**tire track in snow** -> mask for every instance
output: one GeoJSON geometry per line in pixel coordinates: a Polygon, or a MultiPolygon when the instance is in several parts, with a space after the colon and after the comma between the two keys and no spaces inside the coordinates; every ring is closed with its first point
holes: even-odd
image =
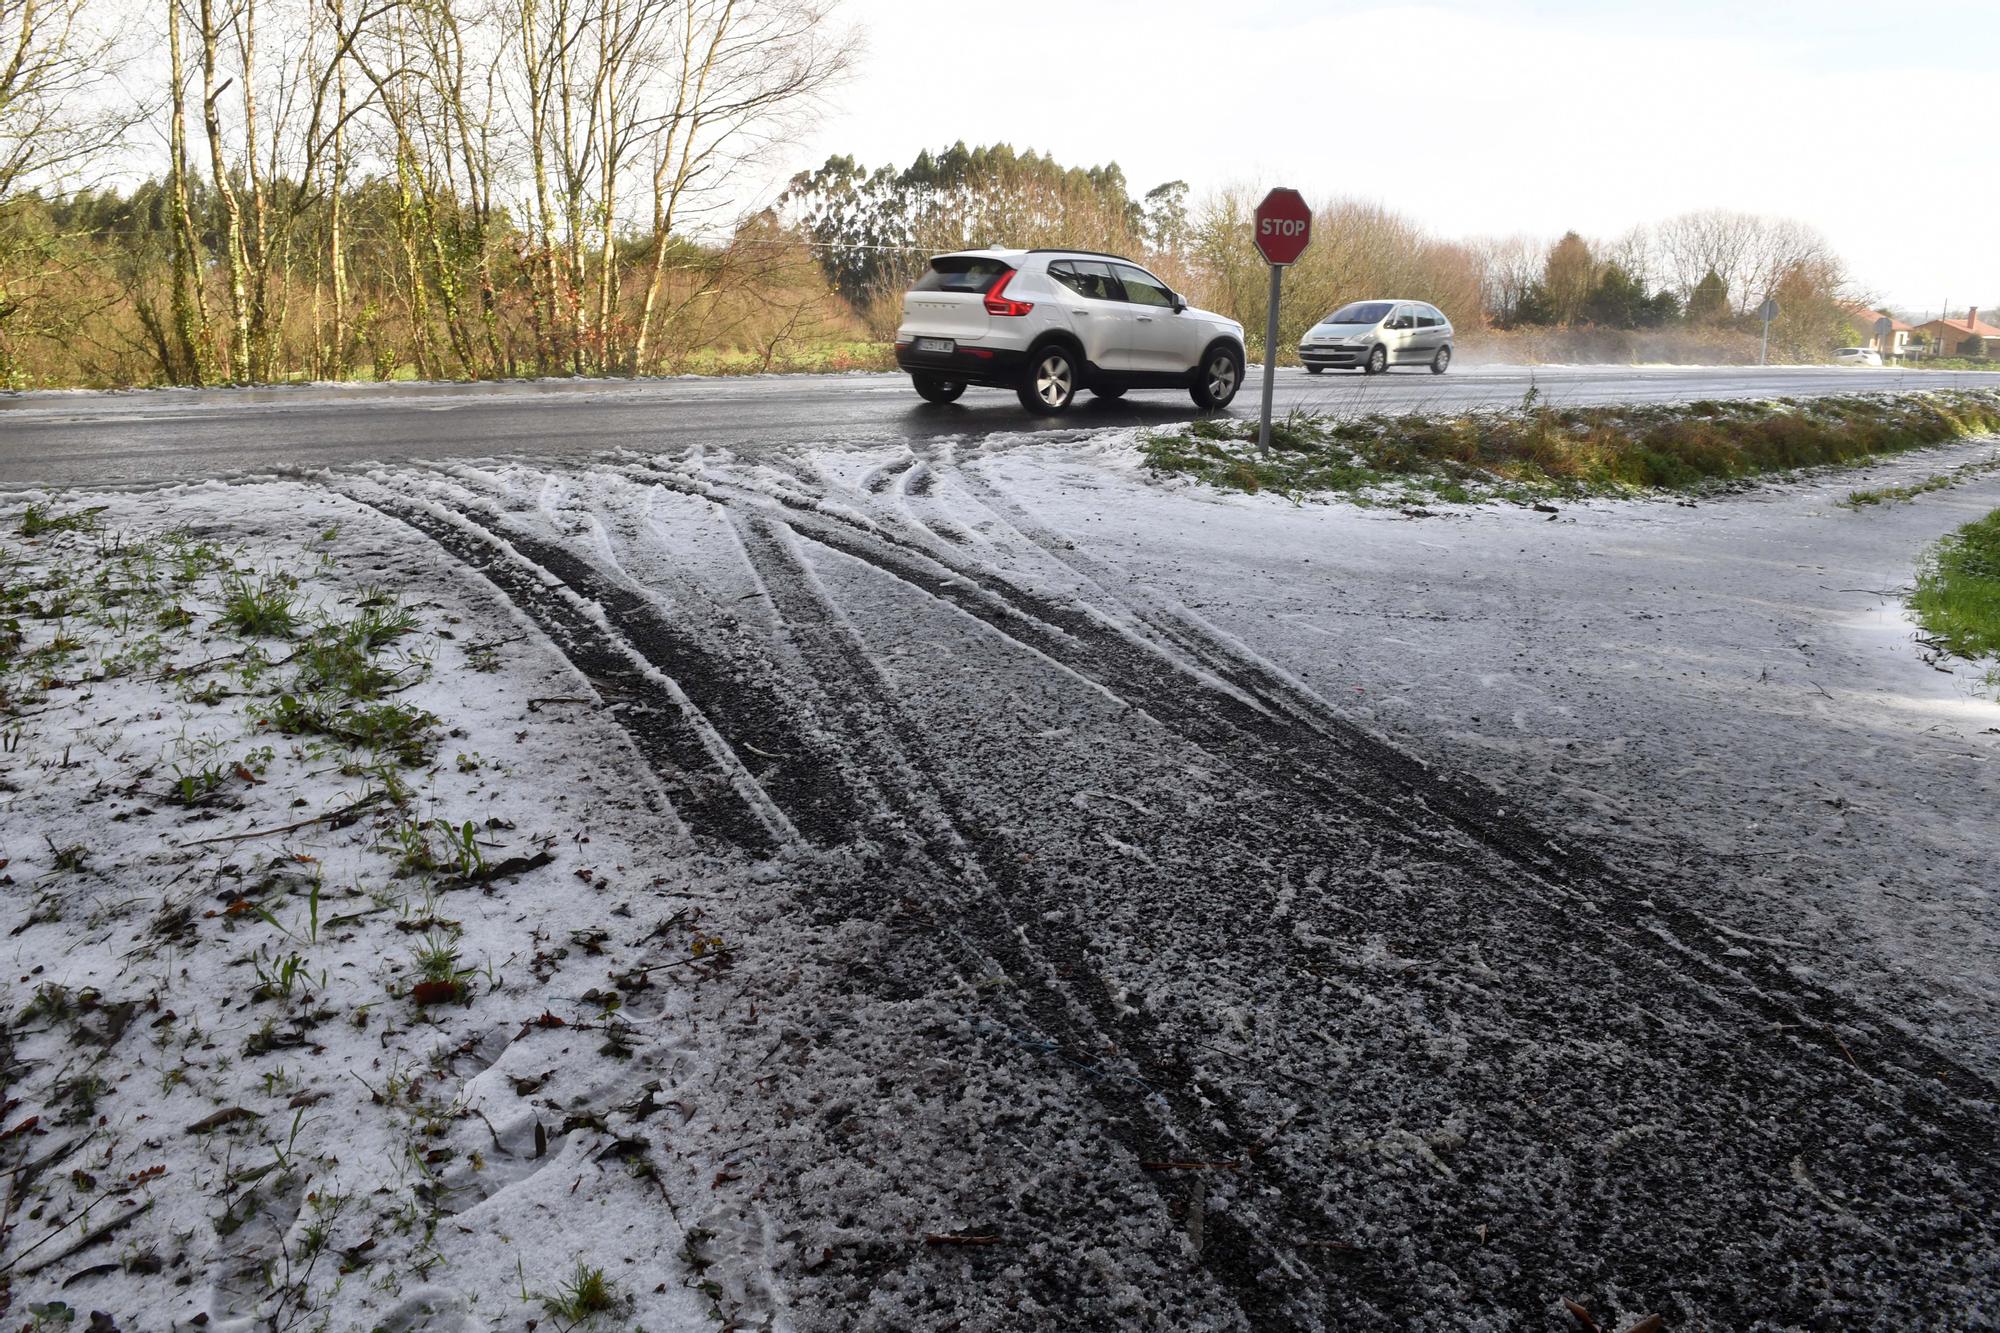
{"type": "MultiPolygon", "coordinates": [[[[1031,1027],[1069,1053],[1124,1051],[1112,1062],[1127,1072],[1132,1084],[1094,1076],[1083,1084],[1102,1106],[1094,1126],[1123,1151],[1129,1166],[1165,1159],[1219,1160],[1258,1140],[1250,1118],[1233,1105],[1227,1091],[1203,1080],[1173,1052],[1147,1015],[1118,1004],[1073,933],[1052,932],[1018,909],[1043,895],[1025,883],[1021,863],[1007,846],[973,832],[978,817],[955,796],[952,775],[939,770],[913,725],[896,714],[895,689],[794,544],[791,530],[767,517],[730,511],[746,552],[821,684],[847,699],[852,710],[868,714],[879,761],[890,770],[879,786],[920,826],[936,827],[944,839],[924,849],[942,880],[965,882],[944,906],[957,916],[948,929],[970,951],[1011,979],[1031,1027]],[[1157,1098],[1132,1097],[1131,1084],[1152,1090],[1157,1098]]],[[[1265,1169],[1256,1178],[1281,1196],[1276,1204],[1261,1199],[1260,1210],[1218,1211],[1208,1218],[1199,1262],[1230,1289],[1253,1327],[1284,1327],[1300,1315],[1290,1294],[1264,1279],[1270,1269],[1310,1271],[1307,1254],[1283,1239],[1323,1231],[1329,1220],[1310,1204],[1310,1188],[1265,1169]]],[[[1142,1173],[1160,1191],[1163,1205],[1176,1203],[1182,1189],[1164,1173],[1142,1173]]]]}
{"type": "Polygon", "coordinates": [[[1688,942],[1712,939],[1696,918],[1621,878],[1595,857],[1560,845],[1494,807],[1485,793],[1444,779],[1409,754],[1347,723],[1260,660],[1246,659],[1196,626],[1145,619],[1209,668],[1210,689],[1166,652],[1100,613],[1007,583],[990,567],[955,564],[950,553],[898,539],[878,525],[859,525],[792,491],[731,495],[728,484],[709,482],[708,490],[729,504],[777,505],[799,536],[873,566],[925,595],[953,603],[1004,636],[1096,682],[1212,752],[1231,753],[1248,770],[1316,807],[1362,806],[1381,832],[1396,828],[1408,846],[1427,845],[1472,873],[1493,877],[1488,852],[1526,876],[1513,885],[1531,895],[1538,917],[1579,956],[1645,971],[1662,990],[1699,1010],[1719,1010],[1747,1026],[1769,1061],[1797,1062],[1802,1046],[1831,1061],[1851,1062],[1850,1038],[1865,1042],[1874,1071],[1895,1070],[1912,1110],[1932,1127],[1935,1145],[1977,1174],[1988,1174],[1962,1150],[1991,1131],[1953,1099],[1935,1099],[1938,1083],[1959,1079],[1958,1094],[1981,1096],[1979,1078],[1934,1049],[1914,1049],[1881,1019],[1791,976],[1777,960],[1728,958],[1688,942]],[[1682,969],[1690,964],[1708,973],[1708,986],[1690,986],[1682,969]],[[1663,923],[1683,916],[1697,928],[1683,935],[1663,923]],[[1436,845],[1453,832],[1464,839],[1458,851],[1436,845]]]}
{"type": "Polygon", "coordinates": [[[748,772],[730,762],[732,751],[717,752],[722,740],[700,715],[698,705],[648,657],[636,661],[633,645],[609,627],[609,610],[597,602],[602,618],[584,607],[566,582],[547,583],[540,573],[561,574],[463,512],[455,519],[432,507],[370,488],[349,489],[349,497],[400,521],[431,540],[450,557],[479,574],[543,630],[616,715],[662,783],[676,813],[692,830],[753,851],[771,851],[793,836],[791,827],[748,772]],[[669,706],[658,705],[665,685],[669,706]]]}
{"type": "MultiPolygon", "coordinates": [[[[1226,1096],[1172,1057],[1135,1012],[1123,1014],[1072,938],[1051,936],[1010,917],[1006,904],[1039,896],[1023,889],[1018,863],[981,853],[977,840],[964,837],[965,815],[936,806],[949,781],[921,765],[922,740],[883,715],[893,707],[892,690],[873,668],[859,639],[844,630],[839,612],[790,545],[791,528],[733,509],[727,511],[755,573],[813,667],[816,683],[835,681],[850,718],[849,737],[875,735],[873,777],[893,813],[932,833],[912,849],[926,856],[932,869],[922,879],[960,880],[970,868],[976,880],[944,907],[959,919],[953,930],[972,952],[1027,993],[1023,1025],[1075,1061],[1105,1063],[1105,1049],[1148,1052],[1144,1067],[1109,1060],[1129,1083],[1091,1076],[1083,1084],[1105,1100],[1100,1126],[1132,1161],[1219,1157],[1257,1139],[1244,1117],[1229,1110],[1226,1096]],[[1132,1083],[1156,1091],[1171,1110],[1164,1118],[1129,1093],[1132,1083]],[[1074,979],[1068,988],[1055,983],[1060,970],[1074,979]]],[[[1254,1327],[1296,1316],[1291,1295],[1261,1279],[1271,1267],[1307,1269],[1299,1251],[1274,1239],[1323,1229],[1324,1221],[1300,1201],[1307,1191],[1293,1187],[1275,1222],[1218,1211],[1207,1219],[1202,1261],[1235,1295],[1254,1327]]],[[[476,503],[462,512],[525,559],[563,580],[564,588],[603,608],[633,647],[652,660],[644,645],[661,633],[650,621],[659,613],[570,552],[522,534],[476,503]]],[[[819,829],[827,846],[833,842],[823,808],[801,812],[787,803],[797,794],[773,790],[773,797],[801,829],[819,829]]],[[[737,711],[696,695],[706,717],[726,728],[737,711]]],[[[1154,1174],[1146,1178],[1171,1202],[1179,1184],[1154,1174]]],[[[833,757],[822,755],[811,766],[824,775],[836,767],[833,757]]],[[[758,749],[738,735],[724,734],[733,747],[758,749]]],[[[859,827],[858,812],[850,812],[847,828],[859,827]]],[[[383,511],[411,520],[392,505],[383,511]]]]}
{"type": "MultiPolygon", "coordinates": [[[[722,506],[779,612],[823,692],[845,702],[843,730],[873,735],[872,790],[852,789],[853,806],[872,813],[878,800],[928,823],[937,840],[924,849],[930,866],[952,870],[964,814],[952,808],[950,776],[926,759],[926,740],[897,719],[897,702],[822,583],[809,576],[812,559],[854,560],[928,600],[949,605],[1051,666],[1141,709],[1155,722],[1296,801],[1300,827],[1262,831],[1292,863],[1307,864],[1341,838],[1362,835],[1411,855],[1420,851],[1492,883],[1495,900],[1594,970],[1611,969],[1626,992],[1653,988],[1661,1011],[1726,1016],[1732,1049],[1707,1056],[1714,1092],[1748,1106],[1780,1104],[1808,1085],[1832,1094],[1818,1109],[1824,1131],[1859,1139],[1872,1113],[1904,1120],[1912,1173],[1943,1165],[1990,1198],[1992,1126],[1973,1106],[1991,1090],[1937,1051],[1904,1041],[1892,1026],[1761,956],[1731,958],[1666,890],[1633,883],[1593,855],[1565,847],[1492,807],[1486,794],[1439,777],[1416,759],[1339,718],[1315,696],[1193,617],[1115,590],[1117,571],[1069,552],[1061,538],[994,512],[1043,552],[1074,569],[1112,610],[1054,598],[893,523],[864,522],[786,484],[770,488],[642,472],[639,479],[700,495],[722,506]],[[1782,1084],[1775,1099],[1759,1079],[1782,1084]]],[[[1250,1123],[1144,1024],[1116,1010],[1090,960],[1034,921],[1010,919],[1006,902],[990,905],[973,938],[1027,991],[1033,1024],[1082,1045],[1106,1037],[1176,1090],[1214,1100],[1219,1134],[1170,1099],[1170,1116],[1128,1127],[1126,1149],[1163,1139],[1214,1152],[1250,1140],[1250,1123]],[[1072,970],[1071,985],[1049,977],[1040,955],[1072,970]]],[[[1276,1282],[1251,1260],[1285,1251],[1265,1217],[1312,1226],[1311,1192],[1290,1189],[1266,1216],[1208,1215],[1213,1265],[1257,1327],[1316,1326],[1329,1317],[1293,1278],[1276,1282]]],[[[539,538],[514,548],[602,608],[614,638],[658,640],[662,613],[628,586],[632,576],[608,572],[539,538]]],[[[1394,1270],[1314,1251],[1310,1254],[1346,1319],[1395,1310],[1394,1270]]],[[[988,856],[978,869],[997,894],[1026,907],[1049,887],[988,856]]],[[[1600,1195],[1576,1201],[1578,1217],[1615,1233],[1621,1205],[1600,1195]]],[[[742,712],[719,702],[704,714],[737,754],[742,712]]],[[[738,691],[762,669],[716,653],[738,691]]],[[[1253,922],[1231,926],[1230,949],[1257,948],[1253,922]]],[[[1910,1175],[1882,1179],[1884,1190],[1923,1199],[1910,1175]]],[[[1544,1290],[1566,1277],[1529,1261],[1522,1266],[1544,1290]]],[[[1291,968],[1305,956],[1282,940],[1271,949],[1291,968]]],[[[1698,1069],[1704,1057],[1682,1048],[1677,1068],[1698,1069]]],[[[822,822],[823,836],[839,836],[838,821],[822,822]]],[[[780,810],[797,794],[770,793],[780,810]]],[[[473,516],[493,532],[503,521],[473,516]]]]}
{"type": "Polygon", "coordinates": [[[1218,751],[1230,751],[1230,734],[1258,745],[1274,773],[1309,800],[1367,800],[1377,815],[1420,841],[1444,826],[1513,863],[1553,892],[1547,910],[1570,917],[1577,903],[1590,903],[1602,939],[1657,963],[1697,965],[1738,1004],[1779,1025],[1797,1024],[1829,1059],[1852,1063],[1864,1045],[1872,1068],[1895,1068],[1926,1094],[1941,1082],[1957,1096],[1985,1099],[2000,1095],[1983,1076],[1945,1053],[1911,1041],[1893,1022],[1799,976],[1781,960],[1718,937],[1702,916],[1646,886],[1633,883],[1586,849],[1567,846],[1498,807],[1490,793],[1440,774],[1405,750],[1339,716],[1315,694],[1186,612],[1132,604],[1131,579],[1074,550],[1074,544],[1045,528],[965,468],[957,471],[996,519],[1091,583],[1110,602],[1172,648],[1116,626],[1109,615],[1089,615],[1086,602],[1063,604],[998,578],[995,569],[957,559],[949,546],[908,544],[787,493],[772,498],[790,510],[800,534],[872,564],[980,615],[950,580],[953,574],[1020,617],[1009,636],[1030,644],[1218,751]],[[1183,654],[1226,690],[1191,709],[1175,697],[1204,682],[1183,676],[1173,656],[1183,654]],[[1329,751],[1320,763],[1299,764],[1300,739],[1283,728],[1302,727],[1329,751]],[[1064,655],[1064,639],[1090,654],[1081,660],[1064,655]],[[1023,622],[1039,622],[1056,634],[1036,636],[1023,622]]]}

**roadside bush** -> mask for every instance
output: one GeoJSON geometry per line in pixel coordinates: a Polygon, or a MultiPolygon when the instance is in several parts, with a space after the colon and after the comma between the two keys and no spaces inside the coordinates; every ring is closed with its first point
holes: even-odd
{"type": "Polygon", "coordinates": [[[1140,440],[1147,463],[1157,473],[1190,475],[1231,489],[1361,493],[1373,488],[1477,487],[1488,495],[1520,493],[1580,494],[1689,489],[1768,473],[1848,463],[2000,429],[2000,392],[1979,391],[1762,402],[1526,409],[1514,412],[1445,416],[1289,417],[1283,424],[1282,446],[1261,457],[1245,446],[1255,441],[1255,422],[1206,421],[1199,432],[1162,432],[1140,440]]]}

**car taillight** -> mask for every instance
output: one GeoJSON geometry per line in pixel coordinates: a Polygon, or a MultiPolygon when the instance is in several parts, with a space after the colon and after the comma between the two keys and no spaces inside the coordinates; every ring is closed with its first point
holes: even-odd
{"type": "Polygon", "coordinates": [[[1006,298],[1004,292],[1016,271],[1009,270],[1001,275],[985,296],[983,305],[990,316],[1007,317],[1024,316],[1032,310],[1034,304],[1006,298]]]}

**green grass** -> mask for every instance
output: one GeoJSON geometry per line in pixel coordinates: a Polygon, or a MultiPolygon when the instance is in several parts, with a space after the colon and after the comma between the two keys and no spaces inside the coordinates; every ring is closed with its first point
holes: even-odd
{"type": "Polygon", "coordinates": [[[424,763],[436,741],[437,718],[421,709],[391,703],[345,706],[338,696],[326,694],[299,695],[288,693],[280,695],[261,713],[270,726],[282,735],[321,735],[355,748],[387,754],[408,767],[424,763]]]}
{"type": "Polygon", "coordinates": [[[1942,649],[1958,657],[1974,660],[2000,658],[2000,509],[1945,536],[1927,555],[1920,569],[1910,606],[1920,623],[1942,649]]]}
{"type": "Polygon", "coordinates": [[[260,577],[253,580],[238,576],[225,585],[222,616],[223,623],[246,637],[289,638],[297,624],[297,594],[294,586],[283,577],[260,577]]]}
{"type": "Polygon", "coordinates": [[[1951,488],[1966,481],[1980,477],[2000,469],[2000,457],[1962,464],[1945,473],[1934,474],[1920,481],[1902,485],[1852,491],[1842,503],[1846,507],[1854,509],[1907,502],[1919,496],[1951,488]]]}
{"type": "Polygon", "coordinates": [[[576,1323],[613,1310],[619,1302],[602,1268],[590,1268],[580,1262],[572,1278],[554,1292],[541,1297],[544,1308],[551,1316],[576,1323]]]}
{"type": "Polygon", "coordinates": [[[1948,474],[1935,474],[1920,482],[1883,488],[1851,491],[1844,504],[1849,507],[1857,508],[1910,501],[1920,495],[1948,488],[1960,479],[1948,474]]]}
{"type": "Polygon", "coordinates": [[[2000,371],[2000,359],[1952,357],[1948,358],[1926,358],[1906,359],[1900,368],[1911,370],[1976,371],[1991,372],[2000,371]]]}
{"type": "Polygon", "coordinates": [[[94,530],[98,523],[97,516],[103,512],[105,506],[98,506],[60,515],[55,514],[42,505],[30,502],[25,508],[19,530],[21,537],[34,538],[51,533],[94,530]]]}
{"type": "Polygon", "coordinates": [[[1141,451],[1155,473],[1189,476],[1226,489],[1291,494],[1336,493],[1360,500],[1381,489],[1410,499],[1509,498],[1603,495],[1695,490],[1776,472],[1857,462],[2000,429],[2000,391],[1979,390],[1768,401],[1559,408],[1526,400],[1518,411],[1473,414],[1335,417],[1296,414],[1273,424],[1272,449],[1262,456],[1255,450],[1255,422],[1216,418],[1141,437],[1141,451]]]}

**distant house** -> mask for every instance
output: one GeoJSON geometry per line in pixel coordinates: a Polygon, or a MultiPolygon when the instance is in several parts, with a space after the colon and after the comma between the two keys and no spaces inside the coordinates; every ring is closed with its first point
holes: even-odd
{"type": "Polygon", "coordinates": [[[1921,325],[1916,331],[1922,333],[1936,350],[1934,354],[1945,357],[1971,356],[1975,354],[1970,344],[1975,335],[1982,340],[1983,346],[1979,354],[1989,358],[2000,357],[2000,327],[1980,321],[1978,308],[1972,308],[1963,321],[1940,318],[1921,325]]]}
{"type": "Polygon", "coordinates": [[[1882,312],[1866,307],[1854,307],[1849,312],[1849,323],[1861,338],[1859,345],[1876,351],[1885,356],[1899,357],[1907,354],[1910,337],[1915,331],[1914,327],[1891,317],[1892,329],[1886,336],[1875,333],[1876,324],[1884,317],[1882,312]]]}

